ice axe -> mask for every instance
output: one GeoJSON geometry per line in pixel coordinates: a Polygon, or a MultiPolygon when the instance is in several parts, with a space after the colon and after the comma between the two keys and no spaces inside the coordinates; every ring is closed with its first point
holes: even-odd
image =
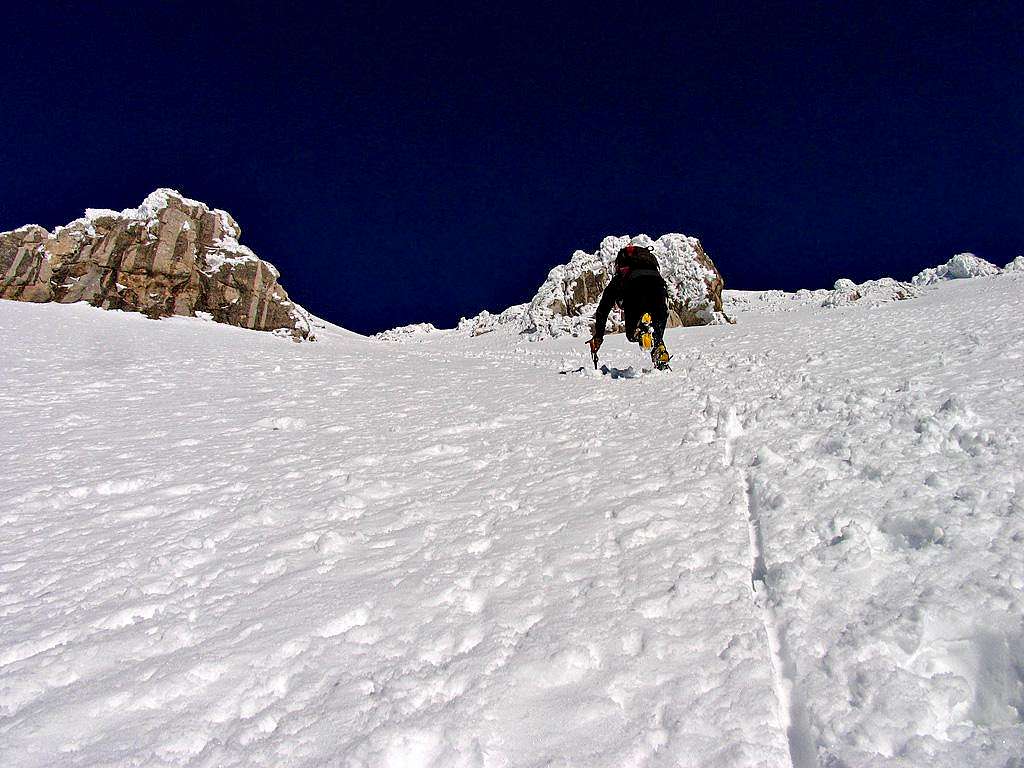
{"type": "Polygon", "coordinates": [[[599,369],[598,352],[600,346],[600,342],[597,339],[591,338],[587,343],[590,349],[595,370],[599,369]]]}

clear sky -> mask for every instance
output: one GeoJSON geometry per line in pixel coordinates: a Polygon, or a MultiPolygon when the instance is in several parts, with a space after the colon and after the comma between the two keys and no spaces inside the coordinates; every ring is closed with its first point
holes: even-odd
{"type": "Polygon", "coordinates": [[[243,227],[243,242],[280,268],[285,289],[315,314],[363,332],[422,320],[449,327],[461,317],[527,300],[552,267],[610,234],[682,232],[700,237],[732,288],[825,288],[837,278],[907,277],[966,249],[1001,265],[1024,251],[1024,11],[1019,3],[700,4],[658,3],[443,4],[341,3],[322,9],[301,3],[40,3],[9,4],[2,13],[7,32],[0,50],[0,231],[31,222],[53,227],[79,216],[85,207],[130,208],[156,187],[167,186],[231,212],[243,227]]]}

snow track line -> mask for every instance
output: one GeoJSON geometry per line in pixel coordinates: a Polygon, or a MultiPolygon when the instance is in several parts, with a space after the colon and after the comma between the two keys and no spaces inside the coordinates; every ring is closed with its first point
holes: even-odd
{"type": "Polygon", "coordinates": [[[779,705],[778,710],[779,726],[786,734],[791,761],[793,768],[818,768],[819,764],[803,699],[795,688],[792,664],[785,653],[777,618],[772,602],[771,590],[767,580],[767,568],[764,556],[764,541],[758,499],[752,475],[734,466],[737,474],[747,515],[751,560],[751,587],[755,604],[760,610],[767,639],[772,669],[773,685],[779,705]]]}
{"type": "Polygon", "coordinates": [[[723,452],[723,465],[736,473],[737,489],[747,519],[750,557],[751,590],[754,603],[759,610],[767,641],[772,672],[773,687],[778,703],[777,715],[779,727],[786,735],[792,768],[820,768],[803,699],[795,687],[793,665],[785,652],[768,582],[760,505],[752,472],[740,468],[737,461],[737,440],[744,433],[735,410],[731,407],[726,414],[719,414],[718,433],[724,437],[723,452]]]}

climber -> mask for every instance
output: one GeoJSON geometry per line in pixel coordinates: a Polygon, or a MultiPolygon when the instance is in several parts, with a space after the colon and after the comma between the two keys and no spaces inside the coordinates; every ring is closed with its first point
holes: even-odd
{"type": "Polygon", "coordinates": [[[657,260],[650,248],[629,244],[618,252],[614,265],[615,273],[605,289],[595,314],[595,321],[592,337],[587,343],[595,356],[603,341],[606,322],[613,305],[619,305],[623,309],[626,337],[630,342],[641,342],[645,330],[645,315],[649,317],[650,332],[653,337],[651,356],[654,366],[660,370],[667,369],[670,357],[664,343],[663,336],[668,317],[667,294],[667,285],[659,271],[657,260]]]}

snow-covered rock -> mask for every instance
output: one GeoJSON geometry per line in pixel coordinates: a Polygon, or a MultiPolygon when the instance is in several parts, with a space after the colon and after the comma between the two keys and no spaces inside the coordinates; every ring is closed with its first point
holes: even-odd
{"type": "MultiPolygon", "coordinates": [[[[654,240],[646,235],[605,237],[596,252],[576,251],[569,262],[553,268],[530,302],[511,307],[497,315],[486,311],[472,318],[462,320],[457,329],[475,336],[501,329],[528,336],[531,341],[567,335],[585,335],[591,332],[593,316],[602,293],[612,276],[615,257],[622,248],[631,243],[650,248],[658,259],[661,272],[669,287],[669,327],[705,325],[729,322],[722,306],[723,278],[696,238],[672,233],[654,240]]],[[[609,332],[616,333],[623,330],[618,313],[613,313],[609,320],[609,332]]]]}
{"type": "MultiPolygon", "coordinates": [[[[557,337],[564,334],[581,335],[590,333],[594,311],[603,291],[612,276],[615,257],[622,248],[631,243],[651,249],[658,260],[661,272],[669,287],[669,327],[704,325],[728,322],[721,304],[721,293],[724,283],[721,275],[696,238],[674,233],[652,240],[648,235],[605,237],[596,253],[577,250],[568,263],[554,268],[518,321],[519,331],[535,338],[557,337]]],[[[610,329],[617,332],[622,330],[621,324],[610,329]]]]}
{"type": "Polygon", "coordinates": [[[172,189],[157,189],[137,207],[123,210],[87,209],[83,217],[50,232],[33,224],[0,235],[0,298],[36,302],[70,303],[84,301],[101,308],[140,312],[154,318],[175,315],[195,316],[204,312],[217,321],[252,329],[285,332],[297,339],[313,339],[310,315],[288,298],[275,267],[238,241],[242,230],[229,213],[185,197],[172,189]]]}
{"type": "Polygon", "coordinates": [[[876,280],[869,280],[857,285],[852,280],[844,279],[837,280],[832,291],[828,292],[822,302],[822,307],[835,307],[844,306],[855,302],[873,305],[912,298],[920,296],[921,290],[912,285],[886,277],[876,280]]]}
{"type": "Polygon", "coordinates": [[[530,305],[525,303],[512,306],[496,315],[485,310],[472,318],[461,318],[456,330],[467,333],[471,336],[479,336],[503,328],[511,328],[518,322],[530,305]]]}
{"type": "Polygon", "coordinates": [[[1005,265],[1004,270],[1006,272],[1024,271],[1024,255],[1018,255],[1015,259],[1005,265]]]}
{"type": "Polygon", "coordinates": [[[723,307],[730,317],[749,312],[781,312],[794,311],[809,306],[821,306],[824,298],[829,292],[823,289],[813,291],[804,289],[795,292],[791,292],[775,289],[760,291],[725,289],[723,293],[723,307]]]}
{"type": "Polygon", "coordinates": [[[921,296],[921,289],[913,285],[886,277],[857,284],[846,278],[837,279],[832,289],[803,290],[788,292],[779,290],[757,291],[747,291],[727,290],[723,292],[723,300],[726,311],[732,315],[752,312],[777,312],[792,311],[805,308],[824,308],[829,309],[858,304],[876,305],[921,296]]]}
{"type": "Polygon", "coordinates": [[[971,253],[962,253],[956,255],[944,264],[923,270],[914,277],[912,283],[917,286],[927,286],[948,279],[960,279],[991,276],[999,274],[1001,270],[995,265],[971,253]]]}
{"type": "Polygon", "coordinates": [[[372,338],[381,341],[404,341],[421,339],[430,334],[443,333],[431,323],[418,323],[398,327],[375,334],[372,338]]]}

